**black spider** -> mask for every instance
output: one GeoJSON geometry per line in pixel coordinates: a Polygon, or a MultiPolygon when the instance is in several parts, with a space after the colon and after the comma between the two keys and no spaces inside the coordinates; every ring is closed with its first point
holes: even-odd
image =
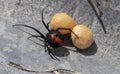
{"type": "Polygon", "coordinates": [[[21,24],[17,24],[13,25],[13,27],[18,26],[22,26],[27,27],[34,30],[35,31],[40,35],[32,35],[31,33],[25,32],[31,35],[31,36],[27,38],[29,38],[34,37],[40,40],[39,38],[42,38],[41,42],[42,40],[44,43],[45,51],[48,51],[48,53],[52,59],[60,60],[56,57],[55,52],[55,48],[61,47],[64,43],[63,35],[59,32],[60,29],[64,30],[68,30],[72,32],[72,30],[68,28],[59,28],[55,30],[50,30],[48,24],[45,23],[43,17],[43,12],[42,10],[41,16],[42,18],[41,19],[44,26],[47,30],[49,32],[45,35],[40,32],[40,31],[33,27],[26,25],[21,24]]]}

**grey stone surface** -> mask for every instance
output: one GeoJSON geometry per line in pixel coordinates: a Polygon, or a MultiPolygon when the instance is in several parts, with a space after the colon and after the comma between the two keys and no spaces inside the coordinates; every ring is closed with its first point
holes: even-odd
{"type": "MultiPolygon", "coordinates": [[[[36,73],[31,73],[19,70],[8,65],[8,61],[12,61],[21,65],[29,69],[38,69],[43,70],[47,68],[60,68],[71,69],[76,71],[80,71],[83,74],[120,74],[120,0],[96,0],[99,2],[101,11],[103,12],[102,19],[107,31],[107,34],[104,33],[101,26],[92,9],[88,3],[87,0],[21,0],[21,4],[18,4],[19,0],[0,0],[0,74],[34,74],[36,73]],[[42,10],[47,6],[49,6],[45,9],[44,13],[44,17],[46,22],[49,22],[54,14],[58,12],[64,12],[68,14],[72,17],[74,18],[74,20],[81,24],[82,23],[86,24],[93,32],[94,38],[95,44],[94,42],[95,47],[91,47],[92,49],[87,51],[78,53],[71,51],[67,51],[66,50],[67,54],[62,52],[62,55],[58,55],[59,60],[61,61],[58,61],[51,59],[49,55],[44,51],[44,47],[35,44],[27,39],[28,35],[27,34],[22,32],[17,29],[16,29],[11,26],[18,23],[25,24],[35,27],[41,31],[43,33],[48,33],[41,22],[41,10],[42,10]]],[[[71,42],[71,45],[69,41],[68,45],[66,40],[66,45],[64,46],[68,49],[76,50],[72,44],[71,42]]],[[[33,34],[35,34],[35,32],[31,30],[26,30],[33,34]]],[[[43,43],[34,39],[36,41],[42,44],[43,43]]],[[[20,28],[24,29],[26,28],[22,27],[20,28]]],[[[41,74],[43,73],[39,73],[37,74],[41,74]]],[[[61,49],[63,48],[58,48],[61,49]]]]}

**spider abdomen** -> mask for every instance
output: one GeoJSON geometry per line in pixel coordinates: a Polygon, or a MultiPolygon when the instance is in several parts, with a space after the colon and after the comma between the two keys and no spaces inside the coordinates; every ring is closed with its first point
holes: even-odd
{"type": "Polygon", "coordinates": [[[54,30],[50,31],[50,32],[46,34],[46,39],[48,43],[51,47],[57,48],[62,46],[64,42],[64,40],[62,34],[60,32],[54,30]]]}

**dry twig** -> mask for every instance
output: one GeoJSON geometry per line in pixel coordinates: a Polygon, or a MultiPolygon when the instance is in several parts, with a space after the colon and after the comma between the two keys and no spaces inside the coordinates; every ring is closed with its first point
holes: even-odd
{"type": "Polygon", "coordinates": [[[44,73],[48,72],[49,73],[60,74],[60,72],[64,72],[74,74],[81,74],[83,73],[73,71],[71,70],[63,69],[59,69],[51,68],[44,70],[30,70],[23,67],[19,64],[17,64],[13,62],[10,61],[8,65],[14,67],[23,71],[30,72],[40,73],[44,73]]]}
{"type": "Polygon", "coordinates": [[[104,32],[106,33],[106,29],[101,18],[101,13],[100,8],[99,10],[97,3],[99,3],[95,0],[87,0],[90,5],[94,11],[102,27],[104,32]]]}

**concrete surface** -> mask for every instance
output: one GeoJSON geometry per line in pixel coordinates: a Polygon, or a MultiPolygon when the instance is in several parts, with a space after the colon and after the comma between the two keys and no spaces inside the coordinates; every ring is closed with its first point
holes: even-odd
{"type": "MultiPolygon", "coordinates": [[[[120,0],[96,0],[99,2],[101,11],[103,12],[102,19],[107,31],[107,34],[104,33],[101,26],[92,9],[88,3],[87,0],[21,0],[20,4],[18,0],[0,0],[0,74],[37,74],[35,73],[31,73],[19,70],[15,68],[8,65],[9,61],[12,61],[21,65],[29,69],[38,69],[43,70],[47,68],[63,68],[81,72],[83,74],[120,74],[120,0]],[[83,23],[87,25],[93,31],[94,37],[94,45],[90,50],[83,52],[76,52],[70,51],[72,48],[72,50],[76,50],[68,38],[68,45],[66,40],[65,50],[66,49],[70,49],[70,50],[66,50],[67,53],[63,53],[62,51],[60,55],[57,55],[60,60],[60,61],[55,60],[51,59],[49,55],[44,51],[44,47],[37,45],[26,38],[30,36],[29,35],[12,27],[12,25],[20,23],[25,24],[36,27],[38,29],[43,33],[47,33],[47,32],[42,23],[40,22],[41,18],[41,10],[42,10],[47,6],[48,6],[45,10],[44,14],[45,22],[49,22],[53,15],[58,12],[65,12],[71,16],[72,17],[78,22],[76,23],[83,23]]],[[[35,34],[35,32],[31,30],[27,30],[28,31],[33,34],[35,34]]],[[[38,42],[42,44],[42,42],[35,39],[33,39],[33,40],[38,42]]],[[[22,27],[22,29],[26,30],[24,27],[22,27]]],[[[39,74],[45,74],[43,73],[36,73],[39,74]]]]}

